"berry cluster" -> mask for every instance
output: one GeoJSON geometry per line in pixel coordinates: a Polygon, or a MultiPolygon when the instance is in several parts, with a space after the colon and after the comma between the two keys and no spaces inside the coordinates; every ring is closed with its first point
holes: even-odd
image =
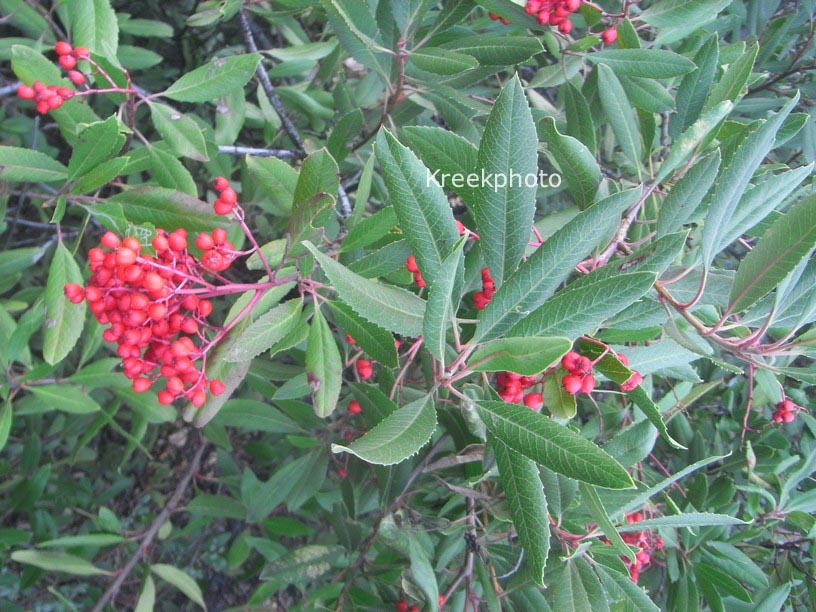
{"type": "Polygon", "coordinates": [[[473,297],[474,305],[477,310],[483,310],[490,302],[495,292],[495,285],[488,268],[486,267],[481,270],[482,282],[482,290],[475,293],[473,297]]]}
{"type": "Polygon", "coordinates": [[[61,41],[55,44],[55,50],[58,56],[58,62],[61,68],[67,71],[69,79],[76,85],[82,85],[85,81],[85,76],[80,72],[75,70],[78,60],[86,60],[90,58],[90,54],[87,48],[79,46],[74,48],[67,42],[61,41]]]}
{"type": "Polygon", "coordinates": [[[772,416],[772,420],[777,423],[791,423],[795,418],[795,416],[802,408],[786,397],[785,399],[776,404],[775,409],[772,416]]]}
{"type": "Polygon", "coordinates": [[[51,110],[55,110],[61,107],[64,102],[70,99],[75,95],[74,91],[68,88],[54,85],[46,86],[41,81],[35,81],[32,86],[24,85],[20,85],[17,90],[17,96],[22,99],[30,99],[34,101],[38,113],[42,115],[46,114],[51,110]]]}
{"type": "Polygon", "coordinates": [[[161,378],[165,379],[164,389],[158,393],[159,402],[166,405],[183,396],[197,407],[205,403],[207,388],[215,396],[226,390],[223,382],[208,379],[204,373],[205,358],[199,371],[195,362],[205,357],[207,349],[202,329],[210,326],[206,321],[213,309],[204,289],[192,287],[208,283],[201,278],[208,269],[188,253],[186,231],[179,229],[171,233],[159,230],[151,242],[156,255],[144,253],[140,242],[131,236],[121,239],[110,231],[101,237],[101,247],[91,249],[88,254],[91,276],[85,287],[74,284],[65,285],[65,294],[74,304],[86,300],[97,321],[103,325],[110,325],[103,334],[105,341],[117,343],[117,355],[121,356],[125,376],[132,381],[135,392],[145,392],[161,378]]]}
{"type": "Polygon", "coordinates": [[[569,373],[562,378],[562,384],[564,388],[570,395],[574,395],[578,393],[591,393],[595,386],[596,381],[592,373],[592,362],[589,358],[580,355],[574,351],[570,351],[562,358],[561,363],[562,367],[569,373]]]}
{"type": "Polygon", "coordinates": [[[406,269],[413,274],[414,278],[415,285],[419,288],[424,288],[426,285],[424,279],[423,279],[418,267],[414,256],[409,256],[406,261],[406,269]]]}
{"type": "Polygon", "coordinates": [[[571,14],[579,10],[581,4],[581,0],[528,0],[525,7],[525,11],[531,15],[536,15],[538,22],[542,25],[550,25],[558,28],[561,33],[568,34],[572,31],[573,25],[569,18],[571,14]]]}
{"type": "MultiPolygon", "coordinates": [[[[622,559],[629,570],[631,579],[634,583],[638,581],[640,571],[649,566],[651,562],[651,556],[657,550],[662,550],[664,546],[664,542],[662,538],[656,537],[648,530],[633,532],[621,534],[622,539],[628,544],[639,548],[640,549],[636,556],[634,563],[626,557],[622,557],[622,559]]],[[[642,521],[644,517],[642,512],[636,512],[627,515],[626,519],[628,524],[634,524],[642,521]]]]}
{"type": "MultiPolygon", "coordinates": [[[[47,86],[36,80],[31,86],[21,84],[17,89],[17,96],[22,99],[34,100],[37,112],[42,115],[61,107],[63,103],[76,95],[75,91],[66,87],[51,85],[47,86]]],[[[76,86],[85,82],[85,76],[75,69],[78,59],[88,59],[90,55],[88,49],[81,47],[73,48],[68,42],[60,41],[54,47],[59,58],[58,62],[61,67],[68,71],[68,77],[76,86]]]]}
{"type": "Polygon", "coordinates": [[[537,377],[524,376],[511,372],[504,371],[498,374],[496,381],[498,389],[498,393],[502,400],[508,403],[522,403],[529,408],[535,410],[539,410],[543,404],[543,398],[541,394],[533,392],[525,393],[525,391],[540,383],[537,377]]]}
{"type": "Polygon", "coordinates": [[[214,210],[217,215],[227,215],[233,212],[237,204],[237,194],[231,187],[229,181],[224,177],[219,176],[215,179],[214,184],[215,190],[219,192],[219,197],[214,203],[214,210]]]}
{"type": "MultiPolygon", "coordinates": [[[[642,375],[637,371],[633,370],[633,373],[628,380],[621,384],[620,389],[625,392],[631,392],[639,385],[642,383],[643,379],[642,375]]],[[[617,358],[623,365],[628,367],[629,363],[628,358],[622,353],[617,353],[617,358]]]]}

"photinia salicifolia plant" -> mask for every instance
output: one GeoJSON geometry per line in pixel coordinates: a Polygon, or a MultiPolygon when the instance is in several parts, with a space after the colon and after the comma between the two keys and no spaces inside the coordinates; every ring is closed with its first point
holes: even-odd
{"type": "Polygon", "coordinates": [[[802,610],[814,607],[816,424],[811,415],[816,311],[816,235],[813,2],[741,0],[242,0],[160,3],[1,0],[0,239],[1,492],[2,609],[152,609],[431,610],[802,610]]]}

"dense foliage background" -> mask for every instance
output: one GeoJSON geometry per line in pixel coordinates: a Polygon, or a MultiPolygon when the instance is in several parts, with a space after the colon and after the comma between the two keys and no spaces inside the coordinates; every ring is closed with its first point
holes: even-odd
{"type": "MultiPolygon", "coordinates": [[[[812,418],[816,305],[814,0],[612,0],[526,3],[507,0],[144,0],[0,0],[0,368],[0,606],[3,610],[210,609],[454,610],[806,610],[815,608],[816,421],[812,418]],[[206,376],[224,383],[166,405],[163,378],[146,391],[122,373],[123,350],[104,330],[89,291],[62,287],[86,282],[103,234],[136,237],[144,259],[153,257],[156,235],[185,228],[190,247],[167,252],[166,265],[189,265],[173,295],[198,282],[214,308],[189,334],[207,353],[206,376]],[[545,184],[438,184],[430,174],[557,174],[545,184]],[[221,255],[236,261],[220,277],[199,263],[224,244],[221,255]],[[592,361],[593,383],[574,361],[571,349],[592,361]],[[240,204],[233,206],[217,176],[228,178],[240,204]]],[[[157,335],[160,316],[134,326],[157,335]]]]}

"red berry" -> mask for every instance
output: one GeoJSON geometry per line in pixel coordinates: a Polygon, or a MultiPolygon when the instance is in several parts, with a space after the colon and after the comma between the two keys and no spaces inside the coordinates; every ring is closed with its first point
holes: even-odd
{"type": "Polygon", "coordinates": [[[232,188],[228,187],[221,191],[219,199],[223,202],[230,205],[234,205],[237,201],[237,194],[232,188]]]}
{"type": "Polygon", "coordinates": [[[122,247],[116,253],[116,262],[118,266],[125,266],[133,264],[136,262],[137,256],[135,252],[128,248],[122,247]]]}
{"type": "Polygon", "coordinates": [[[342,467],[339,467],[336,472],[339,479],[345,479],[348,475],[348,473],[346,469],[342,467]]]}
{"type": "Polygon", "coordinates": [[[139,253],[141,249],[141,243],[136,238],[132,237],[126,237],[122,242],[122,246],[131,250],[137,253],[139,253]]]}
{"type": "Polygon", "coordinates": [[[73,52],[72,46],[68,42],[62,41],[56,42],[55,49],[56,53],[60,56],[64,56],[69,55],[73,52]]]}
{"type": "Polygon", "coordinates": [[[356,343],[354,339],[350,334],[346,333],[345,334],[345,338],[346,342],[350,345],[354,345],[356,343]]]}
{"type": "Polygon", "coordinates": [[[568,18],[559,23],[558,27],[559,31],[565,35],[571,33],[573,26],[572,22],[568,18]]]}
{"type": "Polygon", "coordinates": [[[68,74],[69,79],[76,85],[80,85],[85,82],[85,78],[84,74],[76,70],[70,70],[68,74]]]}
{"type": "Polygon", "coordinates": [[[142,282],[143,288],[150,292],[158,292],[164,287],[166,282],[164,278],[154,272],[151,272],[146,274],[142,282]]]}
{"type": "Polygon", "coordinates": [[[215,190],[220,192],[230,187],[230,182],[224,177],[220,176],[215,178],[214,183],[215,190]]]}
{"type": "Polygon", "coordinates": [[[197,408],[202,406],[206,401],[206,395],[204,391],[200,389],[195,390],[190,398],[190,401],[193,406],[197,408]]]}
{"type": "Polygon", "coordinates": [[[229,204],[219,199],[214,202],[214,212],[219,215],[224,216],[228,215],[232,212],[234,208],[234,204],[229,204]]]}
{"type": "Polygon", "coordinates": [[[158,254],[160,254],[168,250],[169,246],[169,243],[165,235],[156,235],[152,240],[151,244],[158,254]]]}
{"type": "Polygon", "coordinates": [[[612,45],[616,40],[618,35],[617,31],[615,27],[610,27],[601,34],[601,38],[606,45],[612,45]]]}
{"type": "Polygon", "coordinates": [[[33,99],[36,95],[34,90],[32,87],[25,85],[20,85],[17,89],[17,96],[23,99],[33,99]]]}
{"type": "Polygon", "coordinates": [[[573,351],[571,351],[562,356],[561,363],[565,370],[571,372],[576,369],[576,364],[578,360],[581,356],[577,353],[573,351]]]}
{"type": "Polygon", "coordinates": [[[109,249],[113,250],[117,249],[121,245],[121,241],[114,233],[109,231],[105,233],[102,237],[100,241],[103,246],[109,249]]]}
{"type": "Polygon", "coordinates": [[[222,246],[226,241],[227,236],[226,231],[222,228],[215,228],[212,233],[212,235],[215,245],[222,246]]]}
{"type": "Polygon", "coordinates": [[[562,384],[567,393],[573,395],[581,391],[582,386],[582,382],[581,377],[573,374],[569,374],[562,378],[562,384]]]}
{"type": "Polygon", "coordinates": [[[175,398],[173,394],[165,390],[163,390],[158,393],[158,400],[160,404],[164,405],[168,405],[172,403],[175,398]]]}
{"type": "Polygon", "coordinates": [[[582,379],[580,391],[583,393],[587,394],[591,393],[594,389],[596,382],[594,376],[590,374],[586,374],[582,379]]]}
{"type": "Polygon", "coordinates": [[[361,359],[355,363],[355,367],[357,372],[362,380],[368,380],[372,376],[373,372],[373,368],[371,363],[369,360],[361,359]]]}
{"type": "Polygon", "coordinates": [[[150,387],[152,383],[149,379],[145,378],[137,378],[133,380],[132,388],[135,392],[140,393],[147,391],[150,387]]]}
{"type": "Polygon", "coordinates": [[[427,285],[426,284],[423,278],[419,272],[414,273],[414,282],[417,288],[423,288],[427,285]]]}
{"type": "Polygon", "coordinates": [[[69,55],[64,55],[59,58],[58,62],[61,67],[65,70],[72,70],[76,67],[77,61],[73,56],[69,55]]]}
{"type": "Polygon", "coordinates": [[[361,406],[358,401],[354,400],[353,400],[348,404],[348,409],[349,413],[354,414],[359,414],[363,411],[362,410],[361,406]]]}
{"type": "Polygon", "coordinates": [[[76,46],[73,51],[73,55],[78,59],[87,59],[90,57],[90,53],[87,48],[80,46],[76,46]]]}
{"type": "Polygon", "coordinates": [[[625,392],[629,392],[634,390],[643,380],[642,376],[638,371],[634,371],[630,378],[621,385],[621,390],[625,392]]]}
{"type": "Polygon", "coordinates": [[[590,371],[592,367],[592,363],[590,359],[584,356],[579,356],[575,363],[574,371],[581,374],[586,373],[590,371]]]}
{"type": "Polygon", "coordinates": [[[543,398],[541,394],[537,393],[530,393],[525,395],[523,401],[524,405],[533,410],[538,410],[542,407],[543,403],[543,398]]]}
{"type": "Polygon", "coordinates": [[[413,274],[418,274],[419,270],[414,256],[409,256],[406,261],[406,269],[413,274]]]}
{"type": "Polygon", "coordinates": [[[184,250],[187,248],[187,244],[186,237],[178,232],[172,232],[168,237],[168,242],[170,249],[179,252],[184,250]]]}
{"type": "Polygon", "coordinates": [[[205,233],[200,233],[197,238],[195,244],[198,249],[205,251],[212,249],[215,245],[214,241],[210,235],[205,233]]]}
{"type": "Polygon", "coordinates": [[[571,13],[575,12],[579,9],[581,4],[581,0],[567,0],[564,3],[565,8],[571,13]]]}
{"type": "Polygon", "coordinates": [[[409,608],[407,601],[403,600],[400,600],[396,603],[395,608],[395,612],[408,612],[409,608]]]}

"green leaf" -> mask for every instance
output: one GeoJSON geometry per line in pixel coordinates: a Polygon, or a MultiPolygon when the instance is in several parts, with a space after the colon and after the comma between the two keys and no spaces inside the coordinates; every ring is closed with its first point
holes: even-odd
{"type": "Polygon", "coordinates": [[[136,605],[134,612],[153,612],[155,604],[156,591],[154,582],[151,576],[149,575],[145,578],[145,582],[136,605]]]}
{"type": "Polygon", "coordinates": [[[748,603],[753,603],[749,594],[739,582],[728,574],[706,563],[699,562],[694,565],[695,574],[699,582],[714,586],[721,592],[727,595],[730,595],[748,603]]]}
{"type": "Polygon", "coordinates": [[[235,363],[249,360],[266,351],[293,329],[299,319],[303,303],[302,298],[297,298],[283,303],[261,316],[244,329],[233,344],[231,350],[223,357],[226,361],[235,363]]]}
{"type": "Polygon", "coordinates": [[[666,159],[661,165],[655,181],[661,182],[680,166],[686,162],[703,141],[733,109],[733,104],[726,101],[702,113],[699,119],[682,134],[673,144],[666,159]]]}
{"type": "Polygon", "coordinates": [[[499,289],[483,312],[482,318],[475,331],[473,341],[481,342],[499,337],[505,334],[516,324],[545,302],[572,271],[600,241],[608,239],[618,225],[621,213],[636,202],[641,193],[641,189],[632,189],[615,194],[595,204],[572,219],[539,247],[499,289]]]}
{"type": "Polygon", "coordinates": [[[750,524],[750,521],[743,521],[735,517],[728,515],[700,512],[691,512],[682,514],[646,519],[636,524],[626,524],[618,527],[619,532],[632,532],[661,527],[688,528],[706,526],[719,526],[742,525],[750,524]]]}
{"type": "Polygon", "coordinates": [[[197,187],[192,176],[179,159],[162,149],[150,145],[147,149],[153,173],[153,177],[159,186],[185,193],[193,197],[197,197],[197,187]]]}
{"type": "Polygon", "coordinates": [[[42,152],[23,148],[8,146],[0,146],[0,179],[11,182],[58,182],[67,180],[68,169],[63,165],[42,152]]]}
{"type": "Polygon", "coordinates": [[[352,309],[365,319],[391,331],[410,337],[419,337],[422,332],[422,324],[426,303],[413,293],[400,288],[374,282],[352,272],[345,267],[321,252],[312,244],[304,243],[312,253],[339,295],[352,309]]]}
{"type": "Polygon", "coordinates": [[[117,118],[113,116],[104,121],[91,124],[80,133],[78,142],[74,147],[68,167],[68,179],[72,180],[83,176],[103,162],[107,161],[117,153],[124,143],[125,137],[119,134],[117,118]]]}
{"type": "Polygon", "coordinates": [[[661,113],[668,112],[674,109],[675,105],[674,97],[659,83],[655,80],[636,77],[627,77],[621,76],[619,80],[624,88],[627,97],[635,107],[651,113],[661,113]]]}
{"type": "Polygon", "coordinates": [[[0,277],[13,275],[30,267],[41,259],[45,251],[44,247],[25,247],[0,251],[0,277]]]}
{"type": "Polygon", "coordinates": [[[52,551],[18,550],[11,553],[11,559],[16,562],[34,566],[49,571],[56,571],[81,576],[105,575],[110,576],[112,572],[100,569],[85,559],[62,552],[52,551]]]}
{"type": "Polygon", "coordinates": [[[391,133],[384,129],[378,134],[376,153],[391,200],[400,225],[416,259],[423,277],[431,287],[436,282],[442,262],[451,251],[459,236],[450,206],[444,192],[431,173],[408,148],[399,143],[391,133]]]}
{"type": "Polygon", "coordinates": [[[67,536],[41,542],[35,545],[39,548],[48,548],[63,547],[67,548],[82,547],[101,547],[119,544],[125,541],[124,537],[116,534],[97,533],[93,534],[86,534],[71,536],[67,536]]]}
{"type": "MultiPolygon", "coordinates": [[[[543,139],[547,144],[548,150],[563,176],[572,199],[582,210],[591,205],[602,179],[601,171],[593,154],[585,145],[578,140],[570,136],[565,136],[559,133],[552,118],[545,118],[538,124],[543,139]]],[[[592,131],[594,141],[594,127],[592,131]]]]}
{"type": "Polygon", "coordinates": [[[135,226],[150,224],[156,227],[166,228],[171,231],[177,228],[184,228],[189,232],[210,232],[216,227],[223,225],[225,221],[214,213],[209,205],[184,193],[168,189],[155,187],[141,187],[125,191],[109,198],[105,202],[88,206],[87,208],[91,214],[105,224],[105,218],[121,213],[128,222],[135,226]]]}
{"type": "Polygon", "coordinates": [[[445,351],[447,344],[447,332],[451,324],[456,325],[454,319],[456,312],[456,308],[454,292],[457,281],[461,282],[464,274],[464,259],[463,250],[465,239],[461,238],[452,252],[441,264],[439,272],[439,277],[430,288],[426,310],[423,322],[423,330],[424,344],[431,354],[444,364],[445,360],[445,351]]]}
{"type": "Polygon", "coordinates": [[[732,0],[663,0],[650,7],[639,16],[644,21],[660,30],[654,44],[669,44],[682,39],[715,19],[722,10],[731,4],[732,0]]]}
{"type": "Polygon", "coordinates": [[[473,56],[446,49],[424,47],[416,51],[412,51],[409,56],[409,64],[421,70],[435,74],[442,75],[456,75],[479,66],[478,62],[473,56]]]}
{"type": "Polygon", "coordinates": [[[397,225],[397,218],[395,210],[393,206],[389,206],[362,220],[354,226],[343,240],[340,248],[340,252],[348,252],[363,248],[382,239],[389,231],[397,225]]]}
{"type": "Polygon", "coordinates": [[[365,66],[383,75],[387,72],[389,65],[389,58],[383,53],[384,49],[379,45],[375,39],[378,35],[378,24],[368,5],[359,3],[355,0],[320,0],[320,4],[325,11],[332,28],[343,46],[352,57],[365,66]]]}
{"type": "MultiPolygon", "coordinates": [[[[81,177],[71,188],[71,194],[84,194],[98,189],[107,184],[120,175],[129,162],[129,157],[117,157],[103,162],[81,177]]],[[[164,154],[174,162],[179,163],[176,159],[167,154],[164,154]]]]}
{"type": "Polygon", "coordinates": [[[695,121],[697,120],[704,107],[707,96],[711,89],[718,65],[719,53],[718,35],[712,34],[696,54],[694,60],[698,68],[684,76],[677,90],[676,99],[677,112],[671,117],[670,132],[671,138],[676,138],[695,121]]]}
{"type": "Polygon", "coordinates": [[[710,109],[722,102],[727,101],[734,102],[741,96],[751,74],[759,49],[759,43],[754,43],[731,64],[722,77],[710,90],[705,105],[705,109],[710,109]]]}
{"type": "Polygon", "coordinates": [[[276,408],[260,401],[245,399],[234,399],[225,403],[223,407],[213,421],[219,425],[233,427],[253,431],[260,431],[283,434],[290,433],[302,433],[301,427],[294,421],[276,408]]]}
{"type": "Polygon", "coordinates": [[[555,363],[571,349],[572,342],[566,338],[560,337],[519,337],[497,339],[484,344],[475,351],[469,360],[469,368],[475,371],[489,372],[502,371],[509,371],[525,376],[534,376],[542,372],[555,363]]]}
{"type": "Polygon", "coordinates": [[[798,102],[799,98],[798,92],[782,109],[749,135],[740,146],[728,165],[721,172],[711,198],[711,205],[707,213],[701,241],[703,264],[707,270],[716,255],[716,247],[720,244],[720,240],[730,227],[735,210],[753,175],[768,153],[773,147],[776,134],[787,116],[798,102]]]}
{"type": "Polygon", "coordinates": [[[253,76],[261,59],[260,54],[250,53],[223,58],[215,58],[209,63],[185,74],[160,95],[164,97],[183,102],[206,102],[223,96],[245,85],[253,76]]]}
{"type": "Polygon", "coordinates": [[[614,71],[617,75],[658,79],[681,76],[690,72],[696,68],[694,62],[673,52],[656,49],[613,49],[587,54],[585,58],[594,63],[606,66],[614,71]]]}
{"type": "Polygon", "coordinates": [[[159,577],[177,588],[191,600],[206,610],[206,606],[203,599],[203,595],[198,583],[185,572],[174,566],[166,564],[154,564],[150,566],[151,571],[159,577]]]}
{"type": "Polygon", "coordinates": [[[634,563],[636,560],[635,554],[624,541],[616,529],[609,516],[598,493],[593,486],[584,483],[580,483],[582,495],[582,500],[590,511],[592,517],[611,544],[621,555],[627,557],[634,563]]]}
{"type": "Polygon", "coordinates": [[[480,145],[477,165],[485,174],[494,176],[493,185],[484,185],[477,191],[473,207],[484,265],[489,268],[497,288],[501,286],[517,267],[526,250],[531,234],[538,181],[537,140],[531,113],[519,77],[515,76],[502,90],[491,110],[480,145]],[[536,176],[535,184],[530,188],[527,178],[536,176]]]}
{"type": "Polygon", "coordinates": [[[559,425],[543,415],[522,406],[493,401],[481,401],[476,403],[478,413],[488,429],[494,436],[511,448],[538,463],[562,475],[605,488],[618,489],[633,488],[634,484],[627,471],[616,461],[596,445],[566,427],[559,425]]]}
{"type": "Polygon", "coordinates": [[[609,570],[601,565],[596,565],[595,570],[603,585],[611,601],[622,603],[621,609],[633,612],[660,612],[660,608],[651,600],[643,588],[634,583],[628,575],[624,575],[613,570],[609,570]]]}
{"type": "Polygon", "coordinates": [[[296,184],[293,196],[292,215],[287,229],[292,244],[298,244],[308,231],[324,225],[328,217],[327,211],[334,207],[334,197],[339,188],[339,170],[336,162],[326,149],[321,149],[308,156],[301,167],[298,180],[296,184]]]}
{"type": "Polygon", "coordinates": [[[436,428],[437,420],[432,396],[428,395],[402,407],[388,416],[364,435],[347,446],[332,444],[332,453],[347,452],[369,463],[380,465],[391,465],[399,463],[417,453],[430,439],[436,428]]]}
{"type": "Polygon", "coordinates": [[[83,46],[95,53],[105,56],[111,61],[115,61],[118,44],[119,27],[116,14],[110,4],[109,0],[85,0],[81,2],[71,2],[66,5],[71,32],[71,41],[74,46],[83,46]]]}
{"type": "Polygon", "coordinates": [[[567,124],[566,133],[584,144],[589,151],[594,151],[596,147],[596,128],[589,105],[581,90],[568,83],[564,89],[564,101],[567,124]]]}
{"type": "Polygon", "coordinates": [[[812,196],[795,205],[775,222],[745,257],[739,267],[731,290],[729,312],[740,312],[746,309],[775,288],[794,269],[811,253],[816,245],[816,196],[812,196]]]}
{"type": "Polygon", "coordinates": [[[182,113],[166,105],[157,103],[150,103],[150,108],[152,121],[156,129],[176,154],[198,161],[209,161],[206,145],[202,131],[196,122],[182,113]]]}
{"type": "Polygon", "coordinates": [[[525,559],[532,569],[534,582],[543,585],[543,578],[550,545],[550,535],[547,503],[537,466],[533,461],[513,450],[496,438],[491,441],[499,471],[499,482],[506,496],[515,528],[524,549],[525,559]]]}
{"type": "Polygon", "coordinates": [[[288,552],[280,558],[266,565],[260,575],[260,580],[269,581],[281,588],[293,583],[299,585],[315,580],[330,571],[333,566],[343,554],[343,548],[336,546],[316,545],[312,544],[300,547],[288,552]]]}
{"type": "Polygon", "coordinates": [[[198,516],[218,518],[228,518],[242,521],[246,519],[247,512],[243,505],[237,500],[231,497],[220,495],[199,494],[186,505],[185,510],[190,513],[198,516]]]}
{"type": "Polygon", "coordinates": [[[557,418],[562,419],[571,419],[577,414],[577,401],[575,395],[568,394],[557,376],[552,375],[545,378],[542,392],[544,405],[549,412],[557,418]]]}
{"type": "Polygon", "coordinates": [[[588,610],[595,612],[608,612],[605,596],[597,579],[592,573],[591,569],[587,567],[582,571],[580,566],[587,563],[583,558],[565,560],[550,578],[551,582],[548,591],[548,600],[556,611],[563,612],[582,612],[588,610]]]}
{"type": "Polygon", "coordinates": [[[473,56],[481,66],[505,66],[522,63],[544,50],[543,46],[537,38],[529,36],[517,36],[485,35],[475,36],[471,35],[439,45],[443,48],[473,56]]]}
{"type": "Polygon", "coordinates": [[[452,185],[454,175],[460,175],[465,177],[474,172],[477,165],[478,149],[465,138],[449,130],[437,127],[421,126],[410,126],[403,129],[402,133],[403,137],[417,154],[427,168],[435,172],[448,189],[453,189],[468,203],[475,201],[476,189],[469,187],[466,181],[462,181],[460,186],[452,185]]]}
{"type": "Polygon", "coordinates": [[[598,68],[598,87],[601,104],[614,133],[616,139],[624,154],[635,166],[639,167],[642,150],[641,138],[637,115],[629,102],[623,87],[613,71],[608,66],[601,64],[598,68]]]}
{"type": "Polygon", "coordinates": [[[584,282],[571,284],[548,300],[539,308],[512,328],[507,335],[520,336],[545,336],[551,334],[557,334],[573,339],[591,332],[600,327],[603,322],[611,318],[638,300],[651,289],[656,279],[656,274],[649,272],[635,272],[615,275],[593,281],[591,274],[584,278],[584,282]]]}
{"type": "Polygon", "coordinates": [[[73,304],[64,296],[64,286],[68,283],[83,284],[82,272],[70,252],[60,241],[55,251],[49,270],[45,293],[46,317],[44,323],[43,357],[47,363],[54,365],[62,361],[75,346],[82,333],[85,319],[86,303],[73,304]]]}
{"type": "Polygon", "coordinates": [[[717,176],[721,161],[721,151],[717,150],[712,154],[694,164],[686,173],[672,188],[660,207],[658,218],[658,236],[664,236],[681,228],[691,217],[701,204],[717,176]]]}
{"type": "Polygon", "coordinates": [[[5,400],[0,411],[0,452],[4,448],[8,440],[13,422],[13,406],[11,400],[5,400]]]}
{"type": "Polygon", "coordinates": [[[96,412],[102,408],[79,386],[59,384],[35,386],[30,387],[30,392],[50,408],[73,414],[86,414],[96,412]]]}
{"type": "Polygon", "coordinates": [[[789,595],[793,584],[788,582],[768,592],[761,600],[757,602],[754,608],[754,612],[780,612],[789,600],[789,595]]]}
{"type": "Polygon", "coordinates": [[[716,541],[709,542],[705,545],[718,553],[716,554],[704,550],[704,559],[709,563],[718,567],[725,572],[733,576],[739,576],[740,580],[756,588],[761,589],[768,587],[769,581],[763,570],[746,554],[734,545],[723,542],[716,541]]]}
{"type": "Polygon", "coordinates": [[[346,304],[338,300],[326,301],[332,312],[335,323],[343,330],[352,336],[358,346],[372,359],[388,367],[394,368],[398,366],[398,360],[394,338],[391,333],[375,324],[369,322],[365,320],[346,304]]]}
{"type": "Polygon", "coordinates": [[[306,370],[312,394],[313,405],[317,415],[324,418],[331,414],[336,408],[342,384],[342,377],[343,363],[335,339],[327,322],[317,307],[309,331],[306,355],[306,370]]]}
{"type": "Polygon", "coordinates": [[[638,494],[627,502],[613,511],[609,513],[612,520],[616,520],[624,515],[640,508],[652,497],[686,476],[702,468],[726,458],[728,455],[714,456],[703,459],[692,464],[638,494]]]}

